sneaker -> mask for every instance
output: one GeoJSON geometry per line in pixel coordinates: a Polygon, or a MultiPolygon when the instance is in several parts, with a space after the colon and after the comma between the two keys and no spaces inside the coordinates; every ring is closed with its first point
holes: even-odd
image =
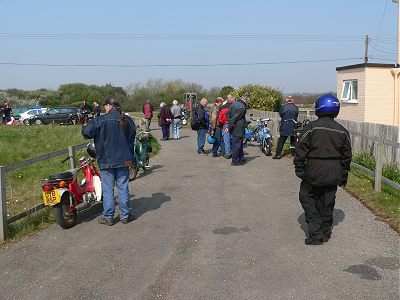
{"type": "Polygon", "coordinates": [[[206,155],[205,151],[198,151],[197,153],[200,155],[206,155]]]}
{"type": "Polygon", "coordinates": [[[309,237],[305,239],[305,244],[308,245],[322,245],[323,243],[322,239],[316,239],[309,237]]]}
{"type": "Polygon", "coordinates": [[[273,159],[280,159],[283,157],[280,155],[276,155],[271,158],[273,159]]]}
{"type": "Polygon", "coordinates": [[[218,157],[219,155],[215,153],[211,153],[213,154],[210,156],[214,157],[218,157]]]}
{"type": "Polygon", "coordinates": [[[101,224],[105,225],[110,226],[114,225],[114,222],[112,218],[106,218],[103,216],[102,216],[98,218],[98,223],[101,224]]]}
{"type": "Polygon", "coordinates": [[[223,156],[227,159],[231,159],[232,157],[232,155],[231,154],[223,156]]]}
{"type": "Polygon", "coordinates": [[[127,218],[121,219],[121,223],[124,224],[128,224],[128,223],[137,219],[135,215],[131,214],[133,215],[131,215],[127,218]]]}

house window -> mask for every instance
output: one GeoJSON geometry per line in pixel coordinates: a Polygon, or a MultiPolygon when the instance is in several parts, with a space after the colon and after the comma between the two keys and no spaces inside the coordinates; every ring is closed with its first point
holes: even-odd
{"type": "Polygon", "coordinates": [[[350,103],[358,103],[358,81],[356,80],[346,80],[344,81],[343,82],[343,87],[341,99],[342,101],[350,103]]]}

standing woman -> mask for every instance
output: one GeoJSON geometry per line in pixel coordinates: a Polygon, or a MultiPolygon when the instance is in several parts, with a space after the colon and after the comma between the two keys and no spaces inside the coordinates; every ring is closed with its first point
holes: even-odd
{"type": "Polygon", "coordinates": [[[180,137],[180,128],[182,116],[182,112],[181,108],[178,104],[178,102],[177,100],[173,100],[173,105],[171,109],[171,112],[173,116],[172,124],[173,138],[175,139],[179,139],[180,137]]]}
{"type": "Polygon", "coordinates": [[[162,132],[163,136],[161,140],[168,140],[170,135],[170,127],[173,116],[169,108],[167,107],[165,102],[161,102],[160,104],[159,123],[162,129],[162,132]]]}

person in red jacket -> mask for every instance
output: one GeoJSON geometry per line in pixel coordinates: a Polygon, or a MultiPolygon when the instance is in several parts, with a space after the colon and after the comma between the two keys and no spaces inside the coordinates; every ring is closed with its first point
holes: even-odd
{"type": "Polygon", "coordinates": [[[224,145],[223,149],[224,151],[224,157],[229,160],[232,156],[231,149],[231,138],[230,133],[228,128],[229,122],[226,116],[226,114],[229,109],[231,105],[235,100],[234,96],[230,94],[230,95],[227,96],[227,102],[221,107],[218,119],[219,122],[222,126],[223,143],[224,145]]]}

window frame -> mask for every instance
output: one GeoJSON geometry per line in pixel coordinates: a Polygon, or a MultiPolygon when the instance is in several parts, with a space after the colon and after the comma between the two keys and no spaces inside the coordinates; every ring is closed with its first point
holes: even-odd
{"type": "Polygon", "coordinates": [[[348,80],[343,80],[343,84],[342,89],[340,101],[347,103],[353,103],[357,104],[358,102],[358,80],[356,79],[346,79],[348,80]],[[346,96],[344,96],[344,94],[346,86],[348,86],[346,96]],[[354,82],[356,82],[356,85],[354,85],[354,82]],[[356,95],[353,94],[356,92],[356,95]],[[353,87],[355,86],[356,88],[353,87]]]}

